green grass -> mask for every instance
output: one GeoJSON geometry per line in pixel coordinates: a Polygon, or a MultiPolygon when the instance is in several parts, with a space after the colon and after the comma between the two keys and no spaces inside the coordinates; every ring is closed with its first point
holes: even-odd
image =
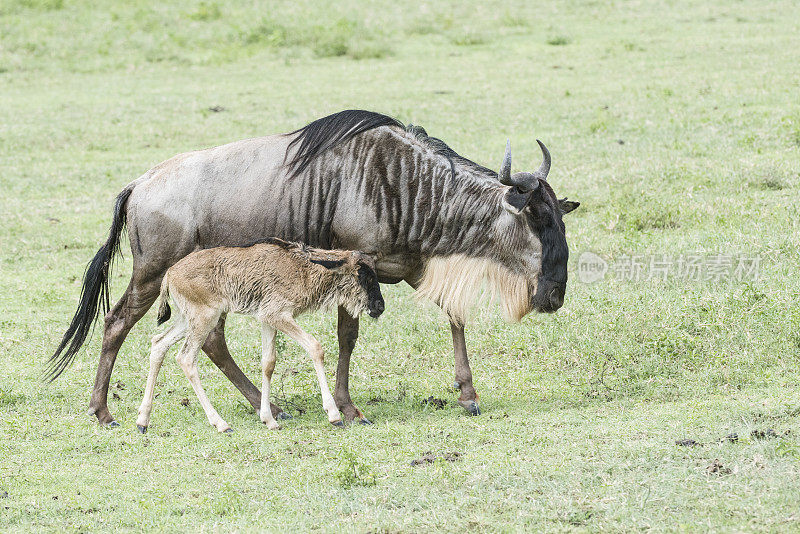
{"type": "MultiPolygon", "coordinates": [[[[127,2],[100,10],[81,0],[9,0],[0,5],[0,345],[0,530],[111,530],[534,531],[798,531],[800,493],[800,217],[797,210],[800,132],[798,19],[792,2],[606,4],[602,3],[448,2],[420,5],[342,2],[322,9],[312,2],[127,2]],[[449,329],[437,309],[416,305],[407,286],[386,287],[388,310],[377,323],[365,319],[353,360],[351,387],[355,402],[376,424],[335,430],[326,423],[309,358],[283,338],[276,373],[276,398],[296,415],[280,432],[268,433],[242,398],[209,362],[201,359],[201,374],[213,403],[236,432],[221,437],[207,424],[190,386],[170,356],[165,363],[148,435],[135,434],[135,417],[146,379],[149,338],[156,330],[153,311],[130,333],[115,367],[110,405],[122,428],[100,429],[85,412],[99,352],[99,333],[60,380],[49,386],[39,381],[42,367],[73,315],[84,267],[106,236],[114,197],[126,183],[174,153],[289,130],[330,112],[353,107],[374,109],[420,125],[478,163],[498,167],[506,138],[511,138],[515,171],[537,167],[541,138],[554,154],[550,181],[558,194],[583,202],[566,220],[572,257],[566,304],[556,316],[528,316],[521,325],[504,324],[493,309],[480,310],[466,335],[484,415],[471,419],[456,405],[449,329]],[[585,250],[609,259],[630,255],[742,254],[761,257],[761,277],[749,282],[615,281],[581,284],[576,277],[576,259],[585,250]],[[440,459],[411,467],[410,463],[429,452],[440,459]],[[431,396],[447,401],[444,410],[421,402],[431,396]],[[703,446],[678,447],[680,439],[694,439],[703,446]],[[719,440],[737,432],[738,442],[719,440]]],[[[232,318],[229,329],[230,348],[250,377],[258,376],[259,334],[252,320],[232,318]]],[[[337,347],[333,315],[319,314],[301,321],[324,343],[331,381],[337,347]]],[[[116,269],[112,294],[120,296],[131,270],[129,253],[116,269]]]]}

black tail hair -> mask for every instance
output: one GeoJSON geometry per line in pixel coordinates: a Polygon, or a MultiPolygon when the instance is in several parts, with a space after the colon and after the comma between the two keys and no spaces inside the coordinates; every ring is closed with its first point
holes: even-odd
{"type": "Polygon", "coordinates": [[[110,308],[109,282],[114,256],[120,251],[120,237],[126,223],[126,203],[134,188],[126,188],[117,196],[109,237],[86,267],[78,308],[55,353],[48,360],[48,368],[45,374],[45,380],[52,383],[71,363],[79,350],[93,330],[93,326],[100,312],[100,303],[105,314],[110,308]]]}
{"type": "Polygon", "coordinates": [[[157,325],[160,325],[170,319],[171,315],[171,309],[168,302],[169,300],[169,287],[167,277],[166,275],[162,281],[160,293],[160,304],[157,317],[157,325]]]}
{"type": "Polygon", "coordinates": [[[160,325],[169,320],[171,316],[171,309],[168,303],[164,303],[159,310],[159,313],[157,317],[157,325],[160,325]]]}

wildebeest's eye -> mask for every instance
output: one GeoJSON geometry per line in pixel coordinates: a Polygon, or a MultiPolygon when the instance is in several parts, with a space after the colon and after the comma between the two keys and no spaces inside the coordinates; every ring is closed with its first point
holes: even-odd
{"type": "Polygon", "coordinates": [[[553,217],[551,208],[545,202],[536,202],[529,205],[528,214],[529,212],[529,221],[533,226],[538,227],[546,226],[552,223],[553,217]]]}

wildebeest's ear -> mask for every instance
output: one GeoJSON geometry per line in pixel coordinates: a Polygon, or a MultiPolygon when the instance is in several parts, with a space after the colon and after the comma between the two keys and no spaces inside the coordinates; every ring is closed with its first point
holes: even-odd
{"type": "Polygon", "coordinates": [[[516,186],[509,188],[509,189],[504,196],[503,201],[503,206],[506,210],[514,215],[518,215],[523,210],[530,200],[533,191],[523,192],[517,187],[516,186]]]}
{"type": "Polygon", "coordinates": [[[333,260],[313,259],[309,259],[313,263],[322,266],[330,270],[338,271],[345,263],[345,260],[333,260]]]}
{"type": "Polygon", "coordinates": [[[580,206],[580,202],[573,201],[569,201],[565,198],[559,200],[559,207],[564,215],[574,210],[580,206]]]}

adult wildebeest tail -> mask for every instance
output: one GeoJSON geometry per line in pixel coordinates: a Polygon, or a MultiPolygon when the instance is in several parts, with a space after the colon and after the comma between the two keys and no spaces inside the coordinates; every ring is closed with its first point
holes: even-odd
{"type": "Polygon", "coordinates": [[[48,361],[48,367],[44,377],[49,383],[56,379],[71,363],[93,329],[93,325],[99,314],[101,302],[105,314],[110,308],[109,282],[114,256],[120,251],[120,238],[126,222],[126,203],[134,187],[127,187],[117,196],[109,236],[86,268],[79,304],[72,320],[57,349],[48,361]]]}
{"type": "Polygon", "coordinates": [[[157,324],[160,325],[170,319],[171,313],[171,309],[168,302],[169,298],[169,289],[168,278],[166,275],[162,281],[159,298],[160,298],[160,303],[157,318],[157,324]]]}

